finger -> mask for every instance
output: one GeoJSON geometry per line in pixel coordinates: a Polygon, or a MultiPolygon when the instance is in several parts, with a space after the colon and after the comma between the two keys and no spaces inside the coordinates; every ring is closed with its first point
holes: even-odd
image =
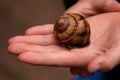
{"type": "Polygon", "coordinates": [[[26,44],[21,44],[23,43],[19,44],[13,44],[8,46],[8,51],[13,54],[18,54],[22,52],[27,51],[28,45],[26,44]]]}
{"type": "Polygon", "coordinates": [[[88,76],[88,71],[85,69],[81,69],[79,73],[79,76],[83,78],[87,76],[88,76]]]}
{"type": "Polygon", "coordinates": [[[83,78],[89,76],[93,76],[93,73],[89,73],[91,72],[87,71],[87,68],[86,70],[82,69],[81,69],[79,73],[79,76],[83,78]]]}
{"type": "Polygon", "coordinates": [[[81,77],[92,76],[94,74],[89,72],[88,72],[86,67],[82,68],[84,67],[78,67],[80,68],[75,67],[71,67],[70,70],[73,75],[77,75],[77,74],[81,76],[81,77]],[[86,68],[86,69],[85,70],[85,68],[86,68]]]}
{"type": "Polygon", "coordinates": [[[86,67],[82,68],[84,67],[77,68],[75,67],[71,67],[73,68],[70,68],[71,73],[75,75],[77,75],[77,74],[81,77],[83,78],[87,76],[89,76],[93,75],[88,72],[86,67]]]}
{"type": "Polygon", "coordinates": [[[29,36],[18,36],[11,38],[8,42],[9,44],[18,43],[24,43],[28,44],[41,45],[46,45],[44,46],[48,45],[52,45],[57,44],[56,39],[55,39],[53,34],[49,35],[43,35],[39,36],[41,35],[29,36]]]}
{"type": "Polygon", "coordinates": [[[79,74],[79,73],[81,69],[80,68],[72,67],[70,69],[71,73],[75,75],[79,74]]]}
{"type": "Polygon", "coordinates": [[[90,58],[88,57],[91,57],[87,55],[89,54],[72,53],[69,51],[60,51],[50,52],[46,50],[47,51],[39,52],[25,52],[19,55],[19,60],[23,62],[36,65],[40,65],[53,66],[69,67],[75,67],[82,66],[87,64],[90,58]]]}
{"type": "Polygon", "coordinates": [[[106,3],[105,3],[103,8],[105,8],[103,10],[107,12],[114,11],[120,11],[120,6],[119,2],[118,2],[115,0],[109,0],[111,1],[106,1],[106,3]]]}
{"type": "Polygon", "coordinates": [[[120,50],[120,47],[116,47],[112,48],[107,52],[103,55],[97,57],[92,61],[91,62],[88,67],[89,72],[101,71],[105,72],[110,70],[118,64],[120,63],[120,52],[119,54],[120,50]]]}
{"type": "Polygon", "coordinates": [[[15,43],[17,44],[13,44],[8,47],[8,51],[13,54],[19,54],[27,51],[38,52],[44,51],[47,50],[50,52],[62,50],[66,50],[65,49],[56,45],[47,46],[43,47],[45,46],[34,45],[30,45],[21,43],[15,43]]]}
{"type": "Polygon", "coordinates": [[[41,35],[52,34],[53,32],[53,26],[55,25],[51,24],[46,24],[48,25],[43,25],[32,27],[26,30],[25,34],[28,35],[41,35]]]}
{"type": "Polygon", "coordinates": [[[65,12],[66,13],[78,13],[85,17],[94,16],[92,15],[98,14],[94,9],[93,11],[93,7],[90,2],[84,1],[85,0],[81,0],[79,1],[65,12]]]}

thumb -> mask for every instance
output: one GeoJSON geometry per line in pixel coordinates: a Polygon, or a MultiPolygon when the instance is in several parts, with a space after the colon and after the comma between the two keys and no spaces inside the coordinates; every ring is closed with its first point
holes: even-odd
{"type": "Polygon", "coordinates": [[[101,71],[105,72],[110,70],[114,67],[120,63],[120,52],[119,54],[120,50],[120,46],[118,47],[112,48],[104,54],[95,58],[96,59],[92,60],[88,66],[88,71],[92,73],[96,71],[101,71]]]}
{"type": "Polygon", "coordinates": [[[120,11],[120,3],[115,0],[109,0],[111,1],[107,1],[102,5],[103,11],[107,12],[111,12],[114,11],[112,12],[119,11],[120,11]],[[103,6],[104,6],[104,7],[103,8],[103,6]]]}

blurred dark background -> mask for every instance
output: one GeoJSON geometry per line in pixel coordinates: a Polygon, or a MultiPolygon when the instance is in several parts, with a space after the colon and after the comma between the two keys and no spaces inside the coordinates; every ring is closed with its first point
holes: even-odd
{"type": "Polygon", "coordinates": [[[28,64],[22,63],[17,60],[17,56],[9,54],[8,55],[7,48],[8,44],[7,42],[9,38],[18,35],[22,35],[26,29],[32,26],[49,23],[54,23],[58,16],[62,15],[64,12],[64,6],[62,0],[0,0],[0,80],[72,80],[72,76],[73,77],[70,73],[68,68],[54,67],[53,67],[33,66],[28,64]]]}

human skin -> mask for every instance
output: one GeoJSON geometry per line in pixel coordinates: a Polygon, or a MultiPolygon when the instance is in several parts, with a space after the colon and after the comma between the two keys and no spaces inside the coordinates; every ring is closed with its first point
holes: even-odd
{"type": "MultiPolygon", "coordinates": [[[[96,1],[90,0],[79,0],[75,5],[68,9],[65,13],[78,13],[84,16],[84,17],[88,17],[96,15],[101,13],[110,12],[120,11],[120,4],[115,0],[94,0],[96,1]]],[[[50,28],[54,26],[52,25],[43,25],[45,26],[41,25],[45,28],[43,29],[42,29],[38,26],[38,29],[38,30],[34,32],[34,29],[36,29],[37,29],[37,28],[28,29],[26,33],[26,35],[36,35],[36,36],[40,34],[39,33],[41,34],[39,35],[43,34],[53,33],[52,32],[52,28],[50,28]],[[48,30],[43,30],[46,29],[48,30]],[[39,30],[40,28],[41,30],[39,30]],[[40,32],[38,31],[42,31],[40,32]]],[[[81,76],[85,76],[90,74],[90,72],[88,71],[86,66],[82,67],[79,66],[79,68],[73,67],[71,67],[71,73],[76,74],[80,74],[81,76]]],[[[39,47],[33,48],[36,50],[39,48],[40,50],[40,44],[39,47]]],[[[19,52],[12,52],[15,53],[21,53],[19,52]]],[[[32,41],[29,41],[29,43],[32,43],[32,41]]],[[[8,51],[12,51],[11,47],[10,50],[8,51]]],[[[38,45],[40,42],[37,42],[38,45]]],[[[9,42],[11,43],[11,39],[9,42]]],[[[36,40],[35,38],[33,41],[36,40]]],[[[56,42],[55,39],[54,42],[56,42]]],[[[50,40],[49,42],[51,42],[50,40]]],[[[9,45],[11,46],[11,44],[9,45]]],[[[34,45],[36,45],[35,43],[34,45]]],[[[44,44],[45,46],[45,43],[44,44]]]]}
{"type": "Polygon", "coordinates": [[[119,34],[120,30],[120,16],[119,18],[120,12],[112,12],[110,13],[105,13],[94,16],[93,16],[86,18],[88,21],[90,25],[91,32],[90,41],[90,45],[86,47],[82,48],[76,48],[69,50],[64,48],[59,45],[58,45],[57,41],[54,36],[53,31],[53,26],[55,25],[51,24],[43,25],[32,27],[26,30],[25,35],[21,35],[13,37],[10,40],[9,38],[8,44],[9,42],[8,50],[11,54],[15,54],[17,55],[19,60],[23,62],[35,65],[43,66],[52,66],[67,67],[71,67],[71,72],[74,74],[78,74],[84,77],[85,76],[90,74],[88,73],[92,73],[96,71],[101,71],[105,72],[110,70],[117,65],[120,64],[120,38],[119,34]]]}
{"type": "MultiPolygon", "coordinates": [[[[73,13],[78,13],[85,17],[88,17],[96,15],[103,13],[114,12],[120,12],[120,6],[119,2],[116,1],[118,0],[79,0],[79,1],[65,12],[66,13],[70,13],[75,12],[73,13]]],[[[73,68],[72,66],[71,71],[73,74],[78,74],[82,77],[83,75],[83,77],[87,75],[92,75],[88,72],[87,72],[86,68],[82,69],[84,68],[73,68]]]]}
{"type": "Polygon", "coordinates": [[[85,17],[93,16],[101,13],[110,12],[119,12],[120,10],[120,4],[116,1],[118,0],[79,0],[79,1],[65,12],[65,13],[69,13],[73,12],[78,13],[84,16],[85,17]]]}
{"type": "MultiPolygon", "coordinates": [[[[31,46],[33,51],[38,50],[38,48],[41,53],[41,46],[42,48],[44,44],[45,45],[51,44],[51,42],[52,40],[52,43],[57,44],[55,40],[53,40],[54,38],[52,34],[51,37],[53,37],[53,39],[50,39],[48,38],[48,41],[45,42],[49,43],[47,44],[43,42],[43,44],[40,38],[40,41],[34,43],[34,41],[38,41],[36,40],[37,36],[38,38],[44,35],[47,35],[52,33],[53,32],[52,28],[53,30],[53,24],[49,25],[43,25],[31,28],[27,30],[25,35],[24,37],[20,36],[23,38],[25,37],[26,41],[25,39],[25,43],[24,40],[23,39],[20,39],[21,40],[23,40],[22,44],[20,43],[19,45],[19,41],[18,41],[16,45],[16,41],[13,40],[17,38],[14,38],[13,38],[9,40],[10,46],[8,47],[8,51],[12,52],[10,53],[14,53],[19,54],[24,52],[19,52],[19,50],[18,50],[20,47],[20,51],[27,50],[25,49],[29,47],[23,47],[27,44],[31,44],[30,45],[32,44],[32,46],[31,46]],[[30,35],[32,39],[32,40],[27,42],[27,41],[26,37],[27,38],[29,39],[30,35]],[[18,49],[16,46],[20,45],[19,47],[18,49]],[[36,45],[39,45],[37,48],[36,45]],[[22,49],[20,46],[23,46],[22,49]],[[36,37],[34,40],[35,35],[36,37]],[[41,28],[42,26],[42,30],[41,28]],[[29,34],[29,38],[28,36],[29,34]],[[33,36],[34,34],[34,38],[33,36]]],[[[120,11],[120,4],[115,0],[93,0],[95,1],[91,0],[79,0],[75,5],[68,9],[65,13],[78,13],[84,16],[85,17],[89,17],[100,14],[100,13],[111,12],[120,11]]],[[[71,73],[75,74],[79,74],[79,75],[84,77],[84,76],[89,75],[93,72],[98,70],[97,69],[93,71],[89,71],[96,68],[92,68],[92,69],[86,66],[87,65],[92,63],[90,62],[89,62],[92,58],[93,57],[89,57],[88,59],[83,57],[82,60],[83,58],[85,59],[83,63],[77,67],[73,67],[74,65],[71,67],[71,73]],[[82,64],[82,68],[81,66],[82,64]],[[86,61],[88,62],[85,62],[86,61]]],[[[96,19],[93,23],[98,26],[96,23],[96,19]]],[[[75,50],[76,51],[79,51],[77,52],[80,56],[79,52],[80,53],[79,50],[75,50]]],[[[97,47],[94,46],[92,47],[91,48],[93,49],[97,47]]],[[[34,62],[30,62],[30,64],[35,64],[34,62]]],[[[48,36],[46,36],[45,41],[46,39],[48,37],[50,37],[48,36]]],[[[48,48],[50,47],[46,47],[45,49],[48,48]]],[[[77,65],[79,64],[76,61],[77,65]]],[[[74,51],[74,50],[72,50],[73,53],[74,51]]],[[[105,28],[104,26],[103,30],[105,28]]],[[[18,37],[17,36],[18,40],[19,39],[18,37]]],[[[96,44],[96,43],[97,42],[93,43],[96,44]]],[[[55,45],[56,48],[57,46],[55,45]]],[[[91,53],[91,49],[90,49],[90,50],[91,53]]],[[[115,17],[117,17],[116,15],[115,17]]],[[[112,20],[111,18],[110,20],[112,20]]],[[[54,48],[54,46],[52,47],[54,48]]],[[[57,48],[54,49],[55,50],[57,48]]],[[[71,53],[71,51],[69,52],[71,53]]],[[[81,63],[80,61],[79,63],[81,63]]],[[[39,65],[38,63],[37,65],[39,65]]],[[[115,66],[114,64],[113,66],[115,66]]],[[[110,70],[109,68],[108,70],[110,70]]],[[[89,21],[89,18],[88,19],[89,21]]],[[[113,24],[114,26],[114,23],[113,24]]],[[[43,39],[44,40],[44,37],[43,39]]],[[[61,51],[61,48],[60,49],[61,51]]],[[[21,61],[21,58],[20,59],[21,61]]],[[[24,60],[23,61],[24,63],[24,60]]],[[[96,63],[97,65],[97,62],[96,63]]]]}

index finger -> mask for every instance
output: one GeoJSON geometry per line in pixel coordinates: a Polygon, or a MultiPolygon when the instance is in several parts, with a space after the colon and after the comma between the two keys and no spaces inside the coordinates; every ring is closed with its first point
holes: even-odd
{"type": "Polygon", "coordinates": [[[43,35],[52,34],[53,33],[53,29],[54,25],[52,24],[48,24],[44,25],[41,25],[32,27],[26,30],[25,34],[28,35],[43,35]]]}

